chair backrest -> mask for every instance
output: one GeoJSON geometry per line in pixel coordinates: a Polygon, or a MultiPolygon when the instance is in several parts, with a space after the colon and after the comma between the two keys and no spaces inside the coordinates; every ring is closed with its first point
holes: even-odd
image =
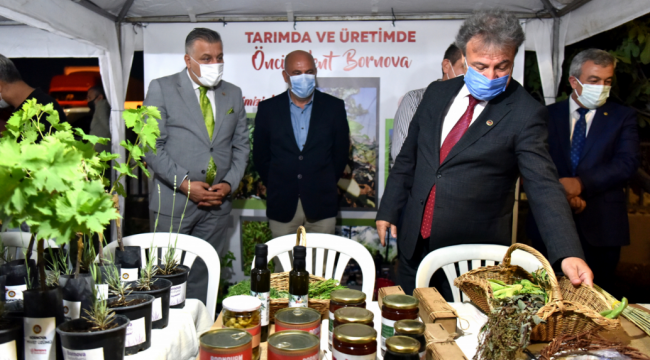
{"type": "MultiPolygon", "coordinates": [[[[220,278],[220,259],[215,249],[207,242],[199,238],[193,236],[182,234],[171,234],[171,243],[176,242],[176,258],[181,265],[191,267],[197,256],[201,258],[205,263],[208,270],[208,283],[206,304],[207,310],[213,320],[216,320],[216,307],[220,278]]],[[[160,263],[160,259],[166,254],[170,243],[170,237],[169,233],[143,233],[122,238],[125,246],[141,246],[142,264],[146,264],[148,251],[152,245],[158,248],[160,252],[158,263],[160,263]]],[[[117,240],[108,244],[104,249],[105,254],[109,252],[114,255],[114,250],[118,245],[117,240]]]]}
{"type": "MultiPolygon", "coordinates": [[[[442,268],[450,284],[454,299],[454,303],[463,301],[460,290],[453,285],[455,279],[470,270],[476,269],[482,266],[487,266],[498,265],[503,259],[508,249],[508,246],[497,245],[473,244],[471,245],[458,245],[441,248],[434,251],[428,254],[419,265],[416,276],[416,288],[421,287],[428,287],[431,278],[438,269],[442,268]]],[[[532,272],[543,266],[533,255],[522,251],[516,251],[512,253],[511,264],[520,266],[527,271],[532,272]]],[[[467,296],[463,294],[466,300],[467,296]]]]}
{"type": "MultiPolygon", "coordinates": [[[[310,274],[328,279],[332,278],[340,281],[347,265],[351,258],[355,260],[361,268],[363,279],[362,291],[366,294],[367,299],[372,299],[376,274],[373,258],[367,249],[359,243],[351,239],[328,234],[307,233],[307,248],[306,267],[310,274]]],[[[289,271],[292,267],[292,261],[289,253],[295,245],[296,235],[286,235],[271,240],[266,243],[268,247],[268,258],[277,257],[285,271],[289,271]]],[[[254,260],[251,267],[254,268],[254,260]]]]}
{"type": "MultiPolygon", "coordinates": [[[[13,260],[24,259],[24,250],[28,248],[31,236],[31,233],[19,231],[0,232],[0,240],[7,249],[7,256],[13,260]]],[[[54,240],[48,240],[44,242],[44,248],[57,248],[59,247],[54,240]]],[[[35,261],[37,256],[36,249],[36,242],[35,241],[32,257],[35,261]]],[[[2,263],[1,259],[0,263],[2,263]]]]}

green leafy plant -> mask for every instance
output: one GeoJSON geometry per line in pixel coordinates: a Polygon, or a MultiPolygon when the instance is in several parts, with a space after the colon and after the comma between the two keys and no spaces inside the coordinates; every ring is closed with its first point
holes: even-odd
{"type": "MultiPolygon", "coordinates": [[[[272,239],[272,233],[269,227],[269,223],[265,221],[242,221],[242,245],[243,243],[242,256],[243,259],[242,264],[244,273],[246,276],[250,276],[252,262],[255,256],[255,246],[258,244],[263,244],[272,239]]],[[[273,273],[274,269],[274,265],[272,259],[269,263],[269,268],[273,273]]]]}
{"type": "Polygon", "coordinates": [[[59,286],[59,279],[61,275],[71,275],[72,271],[68,265],[69,259],[68,253],[63,251],[63,247],[59,252],[54,252],[51,247],[48,249],[50,256],[48,262],[52,270],[49,274],[48,272],[46,283],[48,287],[59,286]]]}
{"type": "MultiPolygon", "coordinates": [[[[117,326],[114,321],[115,319],[115,314],[107,304],[106,299],[98,299],[97,287],[93,287],[93,293],[92,308],[89,310],[84,308],[85,316],[81,317],[91,323],[91,330],[98,331],[108,330],[117,326]]],[[[96,267],[94,264],[90,268],[90,272],[97,283],[100,277],[96,267]]]]}
{"type": "Polygon", "coordinates": [[[158,268],[155,264],[156,260],[157,248],[152,244],[149,251],[149,257],[146,264],[140,271],[140,277],[137,283],[137,289],[146,291],[150,291],[153,284],[157,281],[154,277],[158,271],[158,268]]]}
{"type": "Polygon", "coordinates": [[[121,280],[120,272],[115,265],[111,264],[105,266],[106,271],[104,275],[104,281],[109,285],[109,289],[110,293],[118,297],[117,301],[115,302],[116,306],[125,306],[127,303],[126,298],[132,291],[130,284],[126,283],[121,280]]]}

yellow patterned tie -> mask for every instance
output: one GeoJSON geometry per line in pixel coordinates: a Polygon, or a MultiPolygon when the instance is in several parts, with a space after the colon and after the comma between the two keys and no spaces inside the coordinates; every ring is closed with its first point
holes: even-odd
{"type": "MultiPolygon", "coordinates": [[[[208,88],[200,86],[200,105],[202,113],[208,133],[210,140],[212,140],[214,129],[215,123],[214,119],[214,115],[211,104],[207,96],[208,88]]],[[[206,172],[206,182],[211,186],[217,174],[217,168],[215,162],[211,156],[210,158],[206,172]]]]}

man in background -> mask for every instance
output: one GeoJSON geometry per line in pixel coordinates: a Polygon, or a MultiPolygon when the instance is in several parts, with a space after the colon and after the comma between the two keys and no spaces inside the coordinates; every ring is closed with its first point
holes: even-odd
{"type": "MultiPolygon", "coordinates": [[[[412,90],[405,94],[400,103],[394,119],[392,144],[391,147],[391,156],[394,162],[408,134],[408,128],[427,88],[422,89],[412,90]]],[[[444,53],[444,57],[441,64],[442,68],[443,78],[435,81],[445,81],[465,74],[466,70],[465,66],[464,57],[461,51],[455,44],[451,44],[444,53]]]]}
{"type": "MultiPolygon", "coordinates": [[[[226,232],[230,219],[229,215],[232,207],[231,194],[237,188],[245,170],[250,149],[245,109],[240,88],[228,82],[221,80],[224,66],[222,39],[217,32],[206,28],[195,28],[186,36],[184,57],[186,68],[176,74],[153,80],[150,84],[144,105],[157,107],[161,114],[159,125],[161,134],[156,143],[157,154],[148,153],[146,159],[154,174],[152,193],[149,207],[159,219],[158,231],[167,231],[173,223],[174,232],[191,235],[203,239],[212,245],[219,255],[223,257],[228,240],[226,232]],[[185,212],[184,207],[188,196],[189,201],[185,212]],[[181,227],[180,220],[184,213],[181,227]],[[177,196],[174,203],[174,192],[177,196]]],[[[207,269],[202,259],[196,258],[188,277],[187,296],[206,301],[208,280],[207,269]]],[[[213,282],[219,279],[208,279],[213,282]]]]}
{"type": "Polygon", "coordinates": [[[334,234],[338,207],[337,183],[343,172],[348,160],[350,146],[348,121],[343,100],[315,90],[317,69],[312,55],[304,51],[294,51],[286,56],[283,77],[290,90],[259,103],[255,121],[253,159],[255,166],[267,189],[267,215],[273,237],[296,233],[297,226],[304,226],[308,232],[334,234]]]}
{"type": "MultiPolygon", "coordinates": [[[[630,245],[630,235],[624,188],[639,166],[639,142],[636,113],[633,109],[607,101],[615,73],[616,59],[606,51],[595,49],[587,49],[577,54],[571,62],[569,81],[573,90],[569,99],[548,106],[549,114],[549,152],[557,168],[568,201],[574,212],[573,218],[587,262],[593,271],[596,280],[601,284],[615,284],[615,271],[620,258],[621,246],[630,245]]],[[[538,230],[533,216],[529,216],[527,229],[535,247],[543,253],[547,252],[538,230]]]]}
{"type": "Polygon", "coordinates": [[[105,145],[98,143],[95,146],[95,150],[101,153],[103,151],[111,152],[110,114],[111,110],[110,105],[106,99],[104,90],[102,86],[94,86],[88,90],[87,97],[88,106],[91,110],[92,118],[90,125],[90,132],[88,134],[109,139],[109,142],[105,145]]]}

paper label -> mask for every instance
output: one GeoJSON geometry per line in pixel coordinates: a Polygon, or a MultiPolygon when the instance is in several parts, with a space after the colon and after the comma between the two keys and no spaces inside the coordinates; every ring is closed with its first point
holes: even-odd
{"type": "Polygon", "coordinates": [[[199,354],[199,359],[202,360],[252,360],[252,348],[248,347],[241,352],[233,353],[213,353],[209,350],[201,346],[199,354]]]}
{"type": "Polygon", "coordinates": [[[19,300],[23,300],[23,291],[28,289],[27,288],[27,284],[22,284],[24,285],[6,286],[6,297],[5,295],[6,302],[11,302],[19,300]]]}
{"type": "Polygon", "coordinates": [[[302,328],[298,329],[290,327],[285,327],[280,324],[276,323],[275,328],[275,332],[290,330],[298,330],[305,331],[317,336],[320,340],[320,333],[321,325],[320,321],[313,326],[315,327],[309,328],[302,328]]]}
{"type": "Polygon", "coordinates": [[[0,344],[0,359],[5,360],[18,360],[17,357],[16,342],[17,341],[13,340],[2,344],[0,344]]]}
{"type": "Polygon", "coordinates": [[[138,280],[138,276],[139,270],[138,268],[121,268],[121,280],[125,282],[128,281],[134,281],[138,280]]]}
{"type": "Polygon", "coordinates": [[[103,348],[98,348],[87,350],[73,350],[63,347],[64,360],[104,360],[104,355],[103,348]]]}
{"type": "Polygon", "coordinates": [[[80,317],[81,309],[81,302],[79,301],[71,301],[63,300],[63,309],[66,322],[67,321],[77,319],[80,317]]]}
{"type": "Polygon", "coordinates": [[[350,355],[342,353],[336,350],[332,351],[333,360],[375,360],[376,358],[376,353],[374,353],[366,355],[350,355]]]}
{"type": "Polygon", "coordinates": [[[308,295],[294,295],[290,294],[289,297],[289,303],[288,307],[308,307],[308,295]]]}
{"type": "Polygon", "coordinates": [[[170,301],[170,306],[174,306],[180,304],[185,301],[186,297],[186,282],[183,283],[179,285],[172,286],[171,290],[170,301]]]}
{"type": "Polygon", "coordinates": [[[381,332],[381,348],[384,352],[386,350],[386,346],[385,344],[386,340],[394,335],[394,325],[396,321],[395,321],[382,317],[381,332]]]}
{"type": "Polygon", "coordinates": [[[419,353],[420,360],[426,360],[426,350],[419,353]]]}
{"type": "MultiPolygon", "coordinates": [[[[268,360],[319,360],[320,349],[316,348],[313,352],[305,354],[297,355],[288,354],[274,351],[269,347],[267,354],[268,360]]],[[[324,356],[323,359],[327,359],[324,356]]]]}
{"type": "Polygon", "coordinates": [[[269,325],[269,319],[270,297],[270,292],[265,292],[259,293],[251,290],[251,296],[257,297],[261,302],[260,315],[261,313],[261,326],[265,326],[269,325]]]}
{"type": "Polygon", "coordinates": [[[104,300],[108,299],[109,295],[109,288],[108,284],[96,284],[95,287],[97,291],[97,299],[100,300],[104,300]]]}
{"type": "Polygon", "coordinates": [[[330,311],[329,312],[329,322],[328,326],[329,332],[328,339],[329,349],[332,350],[333,348],[333,337],[334,319],[335,321],[334,313],[330,311]]]}
{"type": "Polygon", "coordinates": [[[145,318],[143,317],[135,320],[131,320],[128,326],[127,326],[125,347],[130,347],[138,345],[146,341],[146,333],[145,318]]]}
{"type": "Polygon", "coordinates": [[[163,318],[162,307],[162,298],[155,298],[155,299],[152,306],[152,321],[156,321],[161,319],[163,318]]]}
{"type": "Polygon", "coordinates": [[[41,318],[29,318],[25,317],[24,320],[25,357],[27,360],[56,360],[56,341],[55,337],[56,331],[56,322],[55,317],[41,318]]]}

